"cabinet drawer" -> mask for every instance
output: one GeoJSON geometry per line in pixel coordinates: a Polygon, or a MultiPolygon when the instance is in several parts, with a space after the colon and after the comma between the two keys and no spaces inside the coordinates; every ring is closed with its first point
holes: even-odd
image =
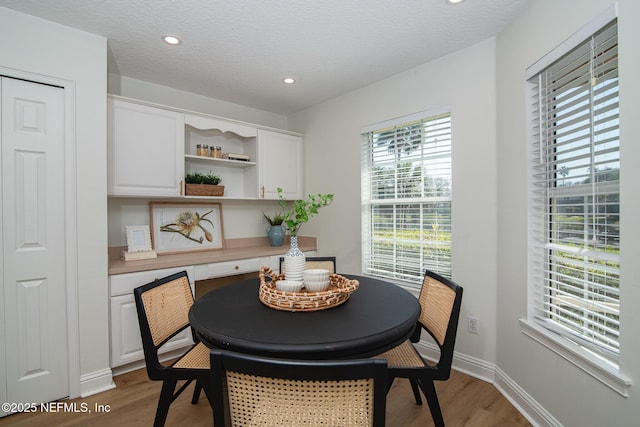
{"type": "Polygon", "coordinates": [[[262,265],[268,265],[269,259],[267,256],[262,258],[253,258],[197,265],[195,267],[195,280],[203,280],[212,278],[221,277],[244,273],[259,271],[262,265]]]}
{"type": "Polygon", "coordinates": [[[194,285],[194,266],[181,266],[181,267],[162,269],[115,275],[109,276],[110,288],[110,296],[114,296],[132,294],[134,288],[145,284],[157,279],[186,270],[191,286],[193,293],[194,285]]]}

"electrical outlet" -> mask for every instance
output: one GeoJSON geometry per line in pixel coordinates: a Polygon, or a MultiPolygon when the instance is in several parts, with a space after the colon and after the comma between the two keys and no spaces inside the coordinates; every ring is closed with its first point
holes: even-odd
{"type": "Polygon", "coordinates": [[[468,319],[468,332],[474,334],[479,334],[479,319],[476,317],[469,316],[468,319]]]}

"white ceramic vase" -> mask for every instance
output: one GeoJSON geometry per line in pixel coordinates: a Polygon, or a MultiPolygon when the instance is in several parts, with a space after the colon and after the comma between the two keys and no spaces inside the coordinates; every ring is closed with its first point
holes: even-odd
{"type": "Polygon", "coordinates": [[[299,281],[303,280],[303,275],[305,268],[306,258],[303,252],[298,247],[297,236],[291,236],[290,244],[290,248],[284,256],[283,271],[286,280],[294,280],[299,281]]]}

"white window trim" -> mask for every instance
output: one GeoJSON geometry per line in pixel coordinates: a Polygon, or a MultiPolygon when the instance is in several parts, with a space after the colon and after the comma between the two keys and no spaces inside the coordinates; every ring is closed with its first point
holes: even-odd
{"type": "Polygon", "coordinates": [[[520,319],[520,324],[522,333],[550,350],[621,395],[625,397],[629,396],[628,391],[633,382],[627,377],[621,374],[617,366],[606,359],[580,345],[573,342],[551,331],[525,319],[520,319]]]}
{"type": "MultiPolygon", "coordinates": [[[[539,325],[528,319],[520,319],[520,325],[522,333],[560,356],[567,361],[610,388],[624,397],[628,397],[628,391],[632,384],[631,379],[620,373],[619,365],[615,362],[609,360],[569,339],[539,325]]],[[[526,71],[526,77],[527,81],[564,55],[579,43],[617,17],[617,10],[615,2],[601,14],[578,31],[542,58],[530,66],[526,71]]],[[[527,113],[528,129],[531,128],[532,113],[529,103],[527,103],[527,113]]],[[[527,144],[531,147],[531,136],[527,135],[527,144]]],[[[529,297],[529,305],[532,299],[529,297]]],[[[532,312],[531,306],[528,311],[532,312]]]]}
{"type": "Polygon", "coordinates": [[[526,69],[525,80],[529,80],[534,76],[538,74],[557,60],[565,55],[583,41],[588,38],[618,16],[616,4],[611,5],[602,13],[573,34],[558,46],[526,69]]]}
{"type": "MultiPolygon", "coordinates": [[[[450,116],[450,121],[452,118],[452,110],[450,105],[443,105],[443,106],[406,115],[371,124],[361,127],[360,134],[375,132],[379,130],[399,126],[403,126],[414,121],[424,120],[446,114],[450,116]]],[[[403,287],[414,289],[419,289],[420,285],[415,282],[401,280],[403,279],[385,277],[385,280],[390,280],[403,287]]],[[[361,241],[363,248],[365,245],[365,235],[369,235],[366,221],[363,221],[361,228],[361,241]]],[[[380,279],[382,276],[370,275],[365,265],[365,258],[363,254],[361,261],[363,275],[380,279]]],[[[361,198],[362,215],[368,215],[365,211],[365,205],[370,206],[370,201],[363,203],[361,198]]],[[[406,203],[422,203],[422,200],[407,199],[402,200],[406,203]]],[[[453,197],[452,195],[443,200],[453,204],[453,197]]],[[[393,205],[398,203],[398,199],[390,199],[389,204],[393,205]]],[[[450,134],[454,133],[452,127],[450,127],[450,134]]]]}

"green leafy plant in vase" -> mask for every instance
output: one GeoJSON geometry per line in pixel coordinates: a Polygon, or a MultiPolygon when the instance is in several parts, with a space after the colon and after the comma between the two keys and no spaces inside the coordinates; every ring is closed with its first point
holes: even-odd
{"type": "Polygon", "coordinates": [[[314,195],[310,194],[305,200],[300,199],[293,201],[292,205],[284,199],[282,194],[283,190],[279,188],[277,189],[280,200],[280,205],[284,210],[284,226],[291,236],[291,247],[285,256],[303,256],[302,252],[298,249],[297,240],[297,236],[301,226],[308,221],[312,217],[317,214],[319,209],[332,203],[334,196],[333,194],[318,194],[314,195]]]}

